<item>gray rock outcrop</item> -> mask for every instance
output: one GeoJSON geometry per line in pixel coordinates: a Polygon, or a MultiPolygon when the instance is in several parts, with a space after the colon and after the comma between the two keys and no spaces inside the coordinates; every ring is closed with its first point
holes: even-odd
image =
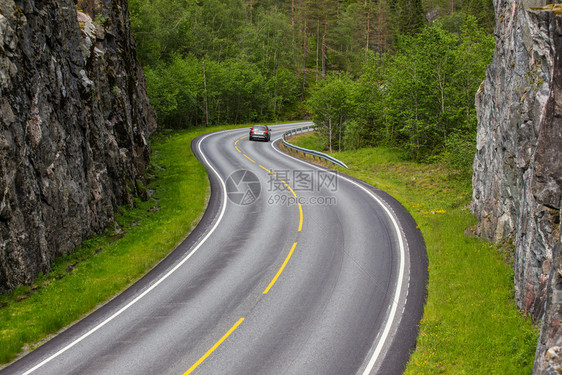
{"type": "Polygon", "coordinates": [[[534,369],[535,373],[547,374],[562,366],[562,356],[557,360],[558,347],[562,346],[562,332],[559,327],[562,322],[562,295],[558,296],[558,290],[562,289],[562,254],[554,250],[560,246],[562,171],[562,19],[553,8],[537,9],[546,6],[546,0],[495,0],[496,20],[496,48],[493,61],[487,71],[486,79],[476,96],[478,115],[477,151],[474,164],[472,209],[479,221],[476,231],[480,235],[494,241],[512,240],[514,246],[515,298],[517,305],[537,322],[542,322],[534,369]]]}
{"type": "Polygon", "coordinates": [[[0,291],[9,290],[19,285],[31,283],[40,272],[48,272],[55,257],[73,250],[82,241],[95,233],[100,233],[113,218],[115,209],[122,204],[131,204],[134,196],[140,194],[150,152],[147,139],[156,127],[155,116],[146,95],[143,72],[136,59],[134,42],[129,33],[127,1],[123,0],[91,0],[75,2],[71,0],[0,0],[0,291]]]}

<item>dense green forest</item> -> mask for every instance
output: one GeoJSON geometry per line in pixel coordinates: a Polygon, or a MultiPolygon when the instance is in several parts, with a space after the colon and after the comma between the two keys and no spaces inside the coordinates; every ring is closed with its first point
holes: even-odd
{"type": "Polygon", "coordinates": [[[494,14],[492,0],[182,0],[130,0],[131,27],[138,46],[138,55],[145,71],[149,95],[162,127],[181,128],[213,124],[254,122],[310,118],[323,127],[327,149],[338,150],[382,144],[403,148],[410,157],[421,161],[444,155],[460,168],[472,159],[476,125],[474,96],[484,77],[486,65],[491,61],[494,44],[493,36],[494,14]]]}

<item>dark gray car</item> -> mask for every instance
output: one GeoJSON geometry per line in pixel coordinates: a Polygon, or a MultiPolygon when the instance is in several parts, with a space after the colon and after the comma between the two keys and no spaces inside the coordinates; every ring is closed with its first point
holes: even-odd
{"type": "Polygon", "coordinates": [[[251,141],[260,139],[269,142],[271,137],[271,131],[269,127],[264,125],[254,125],[250,130],[249,136],[249,140],[251,141]]]}

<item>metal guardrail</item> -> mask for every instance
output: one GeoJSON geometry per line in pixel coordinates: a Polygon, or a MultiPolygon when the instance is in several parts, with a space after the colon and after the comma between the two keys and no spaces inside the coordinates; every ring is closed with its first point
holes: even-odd
{"type": "Polygon", "coordinates": [[[316,126],[304,126],[306,127],[296,128],[283,133],[282,138],[282,142],[284,146],[292,150],[306,154],[311,155],[314,161],[317,156],[319,160],[323,159],[332,163],[339,166],[349,169],[346,164],[337,159],[330,156],[324,153],[300,147],[293,145],[285,140],[289,137],[299,134],[307,133],[316,130],[316,126]]]}

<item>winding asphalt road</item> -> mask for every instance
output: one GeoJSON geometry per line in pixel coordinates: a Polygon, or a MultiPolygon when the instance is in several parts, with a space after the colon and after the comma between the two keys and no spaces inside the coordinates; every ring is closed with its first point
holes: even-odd
{"type": "MultiPolygon", "coordinates": [[[[296,159],[279,152],[273,143],[247,141],[248,128],[209,134],[196,139],[192,146],[196,155],[207,166],[212,190],[209,206],[199,226],[178,248],[142,279],[113,300],[37,349],[3,370],[1,374],[297,374],[401,374],[414,345],[424,304],[427,264],[423,240],[411,216],[390,196],[364,183],[296,159]]],[[[297,125],[274,125],[272,139],[276,139],[286,130],[297,125]]]]}

